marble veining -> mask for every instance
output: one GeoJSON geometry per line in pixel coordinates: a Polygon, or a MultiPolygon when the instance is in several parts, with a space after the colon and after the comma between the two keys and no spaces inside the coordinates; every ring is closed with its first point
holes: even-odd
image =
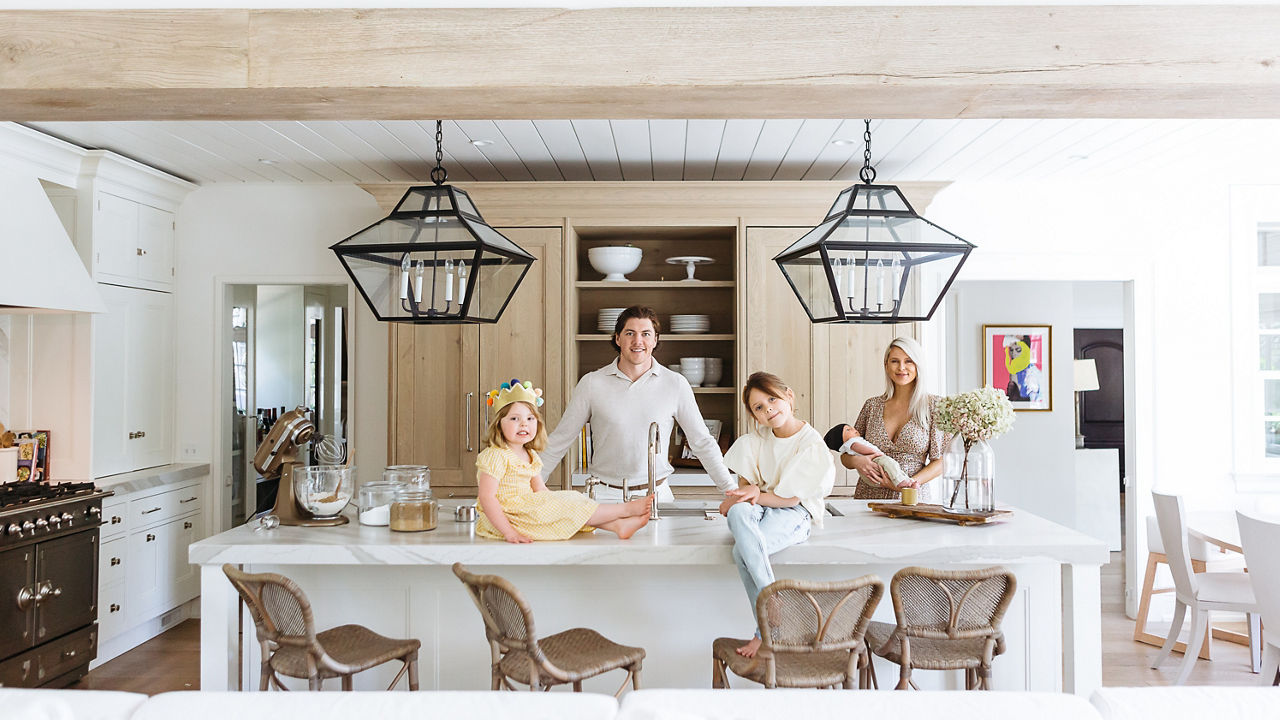
{"type": "MultiPolygon", "coordinates": [[[[363,527],[356,522],[334,528],[283,527],[265,532],[247,524],[191,544],[188,558],[194,564],[259,563],[290,565],[445,565],[458,561],[480,565],[732,565],[731,538],[723,518],[669,517],[650,524],[628,541],[604,532],[563,541],[516,545],[475,537],[474,524],[452,521],[453,500],[441,503],[439,528],[423,533],[395,533],[384,527],[363,527]]],[[[846,515],[826,518],[824,530],[816,530],[808,542],[774,555],[774,565],[870,564],[975,564],[1052,562],[1056,563],[1105,564],[1109,558],[1105,544],[1093,538],[1016,508],[1010,520],[987,526],[966,527],[911,519],[890,518],[868,511],[865,501],[842,499],[830,501],[846,515]]]]}
{"type": "Polygon", "coordinates": [[[206,463],[193,463],[189,464],[173,464],[95,479],[95,484],[101,489],[112,491],[117,497],[144,490],[159,488],[201,478],[208,475],[210,471],[210,465],[206,463]]]}

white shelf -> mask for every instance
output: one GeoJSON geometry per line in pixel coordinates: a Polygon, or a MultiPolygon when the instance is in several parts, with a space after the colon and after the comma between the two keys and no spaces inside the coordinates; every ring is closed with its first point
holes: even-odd
{"type": "MultiPolygon", "coordinates": [[[[732,341],[736,338],[734,334],[689,334],[663,333],[660,338],[661,342],[678,341],[732,341]]],[[[577,334],[574,339],[578,341],[609,341],[613,336],[604,334],[577,334]]]]}
{"type": "Polygon", "coordinates": [[[695,289],[732,288],[736,285],[735,281],[705,281],[696,279],[692,281],[681,280],[667,281],[577,281],[574,286],[581,289],[695,289]]]}

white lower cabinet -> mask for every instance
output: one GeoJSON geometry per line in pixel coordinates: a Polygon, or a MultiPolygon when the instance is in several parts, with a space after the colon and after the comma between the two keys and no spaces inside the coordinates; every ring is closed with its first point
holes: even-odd
{"type": "Polygon", "coordinates": [[[99,573],[99,633],[104,642],[145,625],[157,626],[138,634],[138,643],[159,631],[156,619],[199,595],[199,572],[187,561],[189,544],[204,538],[203,489],[206,477],[172,486],[149,489],[112,497],[104,504],[99,573]]]}

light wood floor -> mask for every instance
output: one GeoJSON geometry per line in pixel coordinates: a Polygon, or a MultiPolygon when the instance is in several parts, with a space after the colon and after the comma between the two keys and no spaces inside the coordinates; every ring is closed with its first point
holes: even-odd
{"type": "MultiPolygon", "coordinates": [[[[199,689],[199,620],[189,620],[94,670],[75,687],[82,688],[118,690],[155,694],[168,691],[199,689]]],[[[1103,684],[1107,686],[1126,686],[1169,685],[1175,676],[1182,656],[1175,653],[1160,671],[1148,668],[1150,658],[1157,648],[1132,641],[1133,621],[1124,616],[1123,585],[1123,554],[1112,552],[1112,562],[1103,568],[1101,576],[1102,614],[1103,684]]],[[[1249,671],[1247,647],[1215,640],[1213,661],[1198,661],[1188,683],[1194,685],[1249,685],[1258,683],[1258,676],[1249,671]]]]}

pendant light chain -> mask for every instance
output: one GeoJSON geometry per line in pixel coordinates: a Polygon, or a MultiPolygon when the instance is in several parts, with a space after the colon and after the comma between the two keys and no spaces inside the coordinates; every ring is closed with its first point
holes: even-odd
{"type": "Polygon", "coordinates": [[[435,138],[437,147],[435,156],[436,162],[436,166],[431,170],[430,175],[433,182],[437,185],[443,185],[447,179],[447,170],[442,166],[443,154],[442,145],[443,139],[442,124],[442,120],[437,120],[435,138]]]}
{"type": "Polygon", "coordinates": [[[859,176],[863,183],[869,185],[873,183],[877,174],[871,163],[871,119],[864,119],[865,127],[863,138],[865,147],[864,150],[864,163],[859,172],[859,176]]]}

